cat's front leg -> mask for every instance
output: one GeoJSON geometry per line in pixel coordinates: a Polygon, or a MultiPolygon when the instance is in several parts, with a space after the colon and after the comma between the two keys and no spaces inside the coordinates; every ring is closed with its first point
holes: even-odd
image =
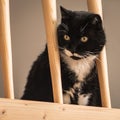
{"type": "Polygon", "coordinates": [[[71,104],[73,102],[70,100],[74,99],[74,93],[75,93],[74,89],[70,88],[69,90],[63,90],[63,103],[66,104],[71,104]]]}

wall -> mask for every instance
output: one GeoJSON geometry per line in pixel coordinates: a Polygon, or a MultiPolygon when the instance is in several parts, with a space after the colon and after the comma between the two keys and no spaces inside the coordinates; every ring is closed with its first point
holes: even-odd
{"type": "MultiPolygon", "coordinates": [[[[28,72],[31,67],[32,63],[44,48],[46,42],[43,17],[42,11],[41,0],[10,0],[11,25],[12,42],[13,60],[13,67],[15,91],[15,96],[16,98],[20,98],[23,92],[27,77],[28,72]]],[[[119,41],[120,15],[118,12],[120,9],[119,4],[120,6],[120,1],[118,0],[112,1],[114,0],[103,0],[103,5],[104,21],[105,29],[107,37],[108,42],[107,43],[107,53],[108,61],[109,75],[110,87],[112,103],[112,106],[120,108],[120,96],[119,98],[118,93],[120,90],[120,80],[119,82],[120,74],[119,75],[120,68],[119,59],[120,59],[119,55],[120,47],[119,48],[120,41],[119,41]]],[[[59,6],[61,5],[69,9],[74,10],[87,10],[86,1],[87,0],[77,0],[75,3],[74,0],[57,0],[58,19],[58,23],[60,21],[59,6]]],[[[2,76],[1,71],[0,73],[0,97],[4,97],[3,89],[2,76]]],[[[1,63],[0,65],[0,70],[1,68],[1,63]]]]}

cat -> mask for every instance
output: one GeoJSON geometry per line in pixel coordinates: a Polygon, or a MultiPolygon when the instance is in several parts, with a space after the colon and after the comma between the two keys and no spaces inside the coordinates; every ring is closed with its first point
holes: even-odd
{"type": "MultiPolygon", "coordinates": [[[[58,25],[57,29],[58,43],[60,56],[61,74],[62,83],[63,95],[63,100],[64,104],[74,104],[78,105],[95,106],[101,106],[101,98],[98,77],[98,75],[96,67],[96,59],[98,59],[98,56],[102,50],[106,42],[106,39],[104,30],[103,30],[101,17],[99,15],[84,11],[72,11],[62,7],[60,7],[61,13],[61,21],[60,25],[58,25]]],[[[40,55],[34,63],[29,73],[27,82],[26,84],[24,93],[21,99],[30,100],[42,101],[49,102],[53,102],[53,93],[52,88],[50,71],[47,44],[45,49],[40,55]]]]}

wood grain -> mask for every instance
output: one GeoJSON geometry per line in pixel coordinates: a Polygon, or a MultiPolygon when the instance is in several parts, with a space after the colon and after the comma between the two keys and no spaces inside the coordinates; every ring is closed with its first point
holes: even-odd
{"type": "Polygon", "coordinates": [[[83,106],[73,105],[69,105],[53,103],[41,102],[28,101],[16,100],[0,99],[0,120],[108,120],[106,119],[113,120],[120,120],[120,110],[118,109],[114,109],[94,107],[83,106]]]}

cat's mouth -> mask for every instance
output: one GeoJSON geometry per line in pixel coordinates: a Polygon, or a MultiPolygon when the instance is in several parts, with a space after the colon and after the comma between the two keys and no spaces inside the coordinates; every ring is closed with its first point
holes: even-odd
{"type": "Polygon", "coordinates": [[[72,59],[77,60],[82,59],[80,58],[75,56],[71,56],[72,59]]]}
{"type": "Polygon", "coordinates": [[[84,57],[76,53],[73,53],[66,49],[64,49],[64,53],[71,58],[75,60],[78,60],[84,58],[84,57]]]}

